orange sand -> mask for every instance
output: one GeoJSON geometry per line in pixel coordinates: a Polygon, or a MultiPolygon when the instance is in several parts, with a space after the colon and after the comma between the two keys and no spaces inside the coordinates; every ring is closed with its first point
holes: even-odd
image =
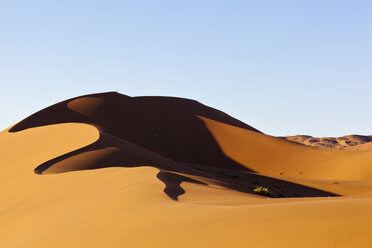
{"type": "Polygon", "coordinates": [[[328,137],[316,138],[311,136],[301,135],[297,135],[295,136],[287,136],[281,138],[288,140],[309,146],[325,149],[340,149],[363,150],[371,150],[372,140],[372,136],[353,135],[349,135],[335,138],[336,137],[328,137]]]}
{"type": "Polygon", "coordinates": [[[372,208],[372,151],[366,149],[352,150],[325,150],[313,148],[267,135],[221,112],[191,100],[165,97],[129,97],[115,93],[106,93],[80,97],[56,104],[29,117],[0,134],[0,247],[364,247],[371,247],[372,208]],[[253,191],[258,186],[267,187],[276,198],[268,198],[253,191]]]}

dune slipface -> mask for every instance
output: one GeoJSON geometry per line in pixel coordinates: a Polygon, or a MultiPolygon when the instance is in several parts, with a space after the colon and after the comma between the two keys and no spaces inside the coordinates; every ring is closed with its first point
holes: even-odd
{"type": "Polygon", "coordinates": [[[113,92],[78,97],[55,104],[32,115],[0,133],[0,247],[246,247],[370,247],[372,222],[370,210],[372,206],[372,152],[369,148],[368,136],[347,136],[339,138],[313,140],[322,144],[337,144],[336,148],[350,146],[354,142],[353,149],[320,149],[305,145],[313,137],[282,138],[270,136],[222,112],[192,100],[172,97],[131,97],[113,92]]]}

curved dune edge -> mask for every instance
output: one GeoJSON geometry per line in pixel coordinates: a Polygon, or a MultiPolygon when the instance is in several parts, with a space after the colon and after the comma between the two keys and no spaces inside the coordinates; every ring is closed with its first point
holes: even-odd
{"type": "MultiPolygon", "coordinates": [[[[263,134],[219,112],[208,113],[209,109],[195,102],[165,98],[143,98],[135,99],[110,93],[77,98],[60,103],[41,111],[10,128],[0,133],[0,247],[170,247],[337,247],[369,247],[371,242],[370,233],[371,226],[370,216],[372,185],[368,163],[371,159],[371,151],[325,151],[307,147],[263,134]],[[187,116],[165,122],[143,111],[150,105],[163,106],[163,100],[182,110],[187,116]],[[267,198],[251,192],[258,184],[282,194],[288,198],[267,198]],[[200,136],[208,140],[200,143],[187,143],[191,133],[187,129],[191,124],[200,136]],[[125,119],[116,119],[117,111],[132,111],[134,105],[138,111],[129,114],[134,119],[133,126],[125,119]],[[217,152],[217,159],[194,152],[195,146],[204,152],[217,152]],[[131,107],[108,112],[119,101],[131,107]],[[137,121],[144,117],[155,122],[157,127],[137,121]],[[114,119],[120,128],[126,127],[131,131],[123,132],[110,124],[114,119]],[[180,119],[187,123],[177,132],[180,119]],[[190,106],[195,109],[191,112],[184,111],[190,106]],[[158,143],[151,143],[155,136],[158,143]],[[178,150],[183,147],[187,153],[178,150]]],[[[166,110],[155,113],[164,117],[166,110]]],[[[191,141],[199,141],[194,136],[191,141]]]]}
{"type": "Polygon", "coordinates": [[[98,130],[93,126],[87,124],[77,123],[63,123],[44,127],[37,127],[19,132],[15,133],[9,133],[7,129],[1,132],[0,133],[0,162],[3,166],[0,168],[3,170],[16,170],[20,173],[33,173],[33,169],[36,164],[44,162],[51,158],[56,157],[75,150],[93,143],[98,140],[100,135],[98,130]]]}

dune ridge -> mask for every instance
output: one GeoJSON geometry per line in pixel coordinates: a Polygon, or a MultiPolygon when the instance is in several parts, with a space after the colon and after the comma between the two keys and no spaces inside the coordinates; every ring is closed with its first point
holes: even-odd
{"type": "MultiPolygon", "coordinates": [[[[130,97],[114,92],[109,92],[78,97],[61,102],[39,111],[0,133],[0,195],[0,219],[0,247],[100,247],[104,245],[112,247],[173,247],[270,247],[277,246],[294,247],[369,247],[372,218],[369,209],[372,204],[372,152],[365,148],[351,150],[341,149],[319,149],[294,142],[290,139],[270,136],[222,112],[189,99],[166,97],[130,97]],[[256,190],[266,188],[268,192],[256,190]]],[[[368,146],[368,137],[353,135],[337,141],[340,145],[355,143],[352,147],[368,146]]],[[[297,137],[302,143],[311,137],[297,137]]]]}

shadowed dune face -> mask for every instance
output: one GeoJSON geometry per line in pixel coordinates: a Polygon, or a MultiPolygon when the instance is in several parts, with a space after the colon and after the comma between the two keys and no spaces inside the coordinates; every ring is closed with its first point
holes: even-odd
{"type": "Polygon", "coordinates": [[[136,144],[175,161],[193,163],[245,170],[248,169],[225,156],[204,124],[196,115],[200,115],[217,121],[257,132],[257,130],[231,117],[224,113],[191,100],[178,98],[166,97],[131,97],[115,93],[104,93],[76,98],[62,102],[40,111],[22,121],[10,129],[12,133],[34,127],[63,123],[74,122],[91,124],[99,129],[102,134],[106,133],[129,142],[136,144]]]}

